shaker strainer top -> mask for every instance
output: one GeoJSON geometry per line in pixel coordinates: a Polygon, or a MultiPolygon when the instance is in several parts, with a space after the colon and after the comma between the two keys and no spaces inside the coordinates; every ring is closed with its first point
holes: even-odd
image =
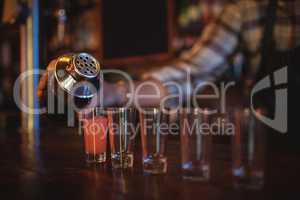
{"type": "Polygon", "coordinates": [[[89,54],[85,53],[81,53],[77,54],[68,54],[58,57],[55,68],[55,77],[60,87],[64,90],[69,94],[81,98],[90,98],[94,96],[99,88],[100,76],[100,65],[98,61],[94,57],[89,54]]]}
{"type": "Polygon", "coordinates": [[[100,70],[100,67],[98,62],[95,58],[90,55],[86,53],[81,53],[77,55],[76,55],[74,59],[74,61],[75,71],[79,74],[83,76],[88,78],[92,78],[97,76],[100,70]]]}

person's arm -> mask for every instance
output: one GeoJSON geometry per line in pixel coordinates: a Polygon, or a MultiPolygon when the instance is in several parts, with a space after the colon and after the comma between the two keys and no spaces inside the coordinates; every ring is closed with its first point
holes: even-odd
{"type": "Polygon", "coordinates": [[[177,83],[177,88],[167,87],[170,94],[175,93],[179,90],[185,95],[189,96],[193,90],[193,87],[199,83],[206,81],[214,81],[221,73],[225,71],[228,65],[227,61],[227,57],[233,53],[236,48],[239,41],[238,34],[240,33],[242,24],[242,18],[239,5],[237,4],[227,4],[220,16],[217,20],[207,25],[203,33],[191,50],[188,51],[180,57],[179,61],[169,66],[166,66],[160,69],[144,75],[144,78],[150,78],[158,80],[161,84],[165,84],[171,81],[177,83]],[[192,80],[189,82],[187,77],[191,77],[192,80]]]}

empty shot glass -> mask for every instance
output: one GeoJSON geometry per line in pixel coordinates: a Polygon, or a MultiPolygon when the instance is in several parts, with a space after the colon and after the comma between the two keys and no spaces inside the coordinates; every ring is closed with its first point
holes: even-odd
{"type": "MultiPolygon", "coordinates": [[[[266,130],[263,126],[261,122],[259,122],[248,108],[244,109],[234,109],[231,115],[234,121],[235,127],[235,133],[232,139],[232,156],[233,160],[232,165],[233,183],[234,187],[238,188],[259,189],[263,188],[264,182],[265,153],[265,144],[266,130]]],[[[263,114],[264,113],[262,110],[258,110],[255,112],[263,114]]]]}
{"type": "Polygon", "coordinates": [[[140,118],[141,136],[143,156],[143,169],[145,173],[155,174],[159,174],[166,173],[167,169],[167,158],[165,153],[166,149],[166,142],[168,131],[168,113],[163,112],[157,108],[146,108],[141,110],[140,111],[140,118]]]}
{"type": "Polygon", "coordinates": [[[196,181],[208,181],[210,178],[210,164],[211,142],[211,136],[209,130],[210,123],[209,122],[209,115],[204,111],[200,109],[194,108],[184,108],[179,111],[180,123],[180,134],[181,156],[182,175],[184,179],[196,181]]]}
{"type": "Polygon", "coordinates": [[[80,119],[81,129],[83,133],[84,143],[84,150],[86,155],[86,159],[87,163],[102,163],[106,161],[107,129],[107,116],[104,110],[100,108],[94,108],[90,109],[87,109],[83,110],[80,114],[80,119]]]}
{"type": "Polygon", "coordinates": [[[132,168],[134,159],[133,154],[134,141],[135,133],[135,109],[131,108],[108,108],[108,117],[109,135],[111,151],[111,160],[113,168],[132,168]]]}

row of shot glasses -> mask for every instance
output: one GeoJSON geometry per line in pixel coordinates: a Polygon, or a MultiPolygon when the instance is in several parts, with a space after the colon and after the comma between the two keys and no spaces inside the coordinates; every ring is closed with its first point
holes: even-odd
{"type": "Polygon", "coordinates": [[[262,126],[257,121],[248,109],[236,109],[228,114],[223,116],[220,124],[216,123],[218,119],[208,111],[197,108],[183,108],[177,111],[169,110],[162,110],[158,108],[146,108],[139,111],[133,108],[109,108],[107,109],[97,108],[85,110],[80,114],[81,130],[83,131],[86,160],[89,163],[103,163],[107,161],[107,141],[109,141],[112,168],[119,168],[121,169],[132,168],[135,161],[134,156],[134,152],[137,136],[141,138],[143,172],[151,174],[163,174],[167,172],[167,167],[168,159],[166,154],[167,140],[169,134],[172,134],[172,123],[179,124],[180,146],[178,153],[181,159],[182,178],[190,180],[209,181],[211,174],[211,161],[212,139],[214,129],[221,130],[222,134],[226,131],[232,134],[231,146],[232,150],[232,173],[234,178],[238,184],[248,184],[260,187],[263,185],[264,171],[264,132],[262,126]],[[232,127],[223,124],[232,122],[232,127]],[[224,131],[224,127],[229,129],[224,131]]]}

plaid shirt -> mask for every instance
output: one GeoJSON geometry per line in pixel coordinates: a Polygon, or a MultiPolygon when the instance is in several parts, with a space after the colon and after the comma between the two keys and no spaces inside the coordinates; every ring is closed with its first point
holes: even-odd
{"type": "MultiPolygon", "coordinates": [[[[176,94],[181,90],[182,94],[190,96],[195,88],[205,81],[214,81],[227,70],[230,65],[228,58],[236,51],[241,43],[243,43],[243,52],[248,52],[249,66],[247,66],[247,72],[252,76],[257,72],[260,61],[260,47],[264,30],[264,20],[267,12],[268,0],[242,0],[235,3],[229,3],[225,5],[223,10],[217,20],[207,25],[201,36],[191,50],[186,51],[180,56],[179,61],[174,64],[160,68],[161,69],[143,75],[144,79],[153,78],[164,83],[170,83],[166,86],[171,94],[176,94]],[[186,78],[191,76],[191,81],[186,78]]],[[[274,38],[276,42],[276,50],[286,50],[291,49],[300,44],[300,0],[278,0],[277,17],[274,27],[274,38]]],[[[237,60],[241,60],[242,56],[236,56],[237,60]]]]}

